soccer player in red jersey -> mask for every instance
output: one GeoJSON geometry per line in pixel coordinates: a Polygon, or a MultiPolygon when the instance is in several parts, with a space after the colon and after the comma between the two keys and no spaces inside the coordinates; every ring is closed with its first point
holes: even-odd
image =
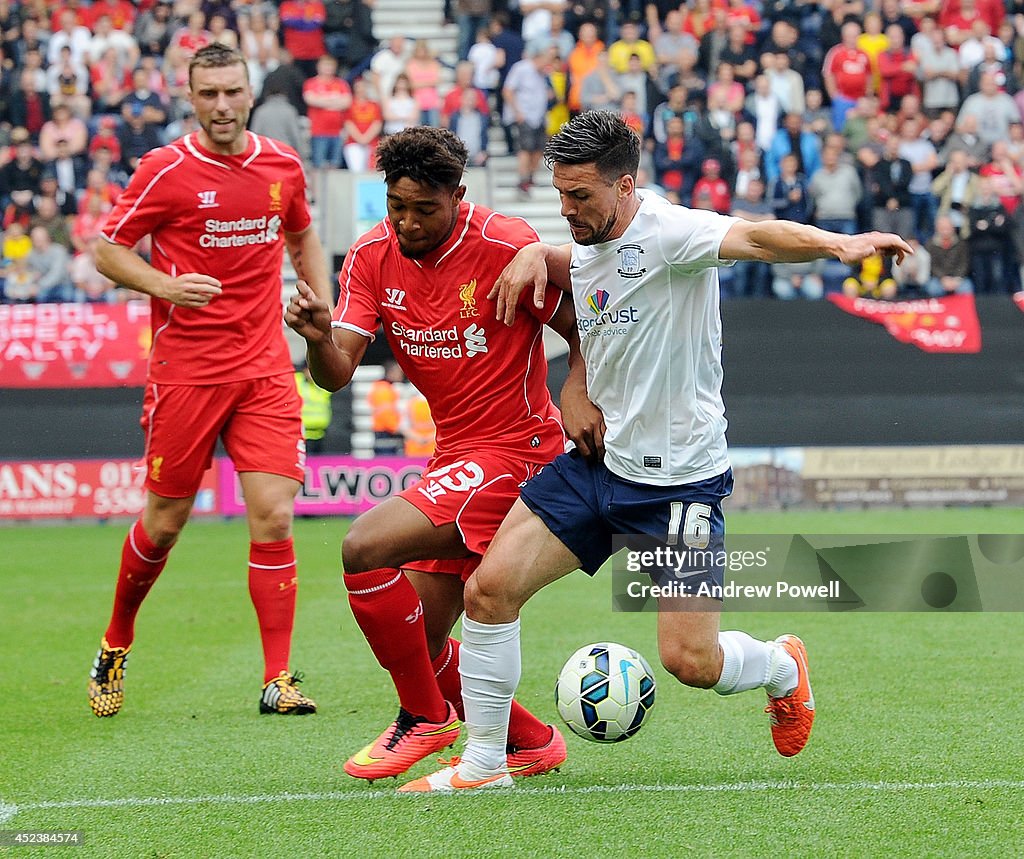
{"type": "MultiPolygon", "coordinates": [[[[519,486],[564,449],[564,433],[547,388],[541,329],[546,322],[570,343],[570,377],[561,399],[566,429],[588,451],[602,418],[586,398],[573,311],[552,286],[551,301],[543,311],[526,301],[514,327],[495,324],[493,305],[486,297],[499,273],[520,247],[535,241],[536,233],[521,219],[509,218],[464,200],[465,145],[448,130],[416,126],[384,139],[377,155],[386,182],[388,217],[352,245],[340,276],[341,293],[332,324],[329,306],[302,286],[286,310],[286,321],[307,340],[307,360],[316,383],[333,391],[347,384],[379,325],[407,377],[427,397],[437,428],[437,448],[420,482],[357,518],[342,545],[344,579],[353,613],[380,664],[391,673],[401,703],[398,718],[373,742],[346,761],[345,772],[365,780],[398,775],[423,758],[453,743],[459,734],[462,709],[458,642],[448,636],[463,607],[463,586],[519,493],[519,486]]],[[[513,707],[507,763],[513,775],[533,775],[553,769],[565,760],[564,738],[517,704],[513,707]]]]}
{"type": "Polygon", "coordinates": [[[151,296],[153,335],[142,421],[145,437],[147,505],[124,543],[111,620],[94,665],[88,689],[91,708],[97,716],[112,716],[122,708],[124,664],[134,637],[134,619],[184,526],[219,436],[233,461],[245,495],[250,536],[249,588],[259,624],[265,663],[260,712],[301,714],[315,712],[316,704],[299,692],[288,666],[297,584],[292,536],[293,500],[303,480],[304,445],[298,396],[282,324],[281,267],[286,247],[297,272],[324,301],[331,295],[322,246],[310,222],[301,159],[289,146],[245,131],[253,100],[243,55],[219,44],[198,50],[189,67],[190,96],[201,130],[147,154],[108,218],[96,253],[98,270],[116,282],[151,296]],[[132,249],[146,234],[152,237],[152,260],[149,264],[132,249]]]}

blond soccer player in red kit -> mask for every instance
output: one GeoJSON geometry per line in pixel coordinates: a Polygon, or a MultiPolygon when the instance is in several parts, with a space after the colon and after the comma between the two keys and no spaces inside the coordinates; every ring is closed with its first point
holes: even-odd
{"type": "Polygon", "coordinates": [[[147,499],[141,518],[133,524],[123,547],[112,614],[88,683],[89,703],[96,716],[114,716],[124,704],[124,669],[134,637],[134,620],[188,518],[204,471],[209,467],[218,437],[232,460],[244,490],[250,536],[249,590],[256,612],[265,660],[260,713],[313,714],[317,705],[298,690],[289,662],[297,583],[292,531],[294,497],[301,486],[305,453],[298,397],[282,323],[281,270],[285,248],[308,287],[326,301],[331,294],[322,247],[311,223],[301,159],[291,147],[245,130],[253,99],[243,55],[218,44],[197,50],[189,69],[190,97],[201,129],[147,154],[109,216],[97,252],[97,268],[113,281],[151,296],[153,339],[143,409],[147,499]],[[132,249],[148,234],[153,239],[150,263],[132,249]]]}

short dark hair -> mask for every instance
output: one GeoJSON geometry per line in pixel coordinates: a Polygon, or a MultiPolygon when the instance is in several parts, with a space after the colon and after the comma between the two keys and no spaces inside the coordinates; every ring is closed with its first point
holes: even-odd
{"type": "Polygon", "coordinates": [[[554,135],[548,139],[544,151],[544,160],[547,165],[562,164],[572,165],[593,163],[602,176],[610,182],[625,174],[636,176],[640,158],[640,139],[616,112],[597,110],[580,114],[568,122],[554,135]]]}
{"type": "Polygon", "coordinates": [[[238,64],[242,66],[248,82],[248,68],[245,58],[241,52],[237,50],[218,43],[213,43],[197,50],[189,63],[188,72],[188,78],[191,86],[193,70],[197,68],[222,68],[238,64]]]}
{"type": "Polygon", "coordinates": [[[390,185],[403,177],[433,188],[455,189],[459,187],[468,158],[468,153],[465,144],[450,130],[433,127],[418,126],[408,128],[384,138],[379,144],[377,150],[377,169],[384,174],[385,181],[390,185]]]}

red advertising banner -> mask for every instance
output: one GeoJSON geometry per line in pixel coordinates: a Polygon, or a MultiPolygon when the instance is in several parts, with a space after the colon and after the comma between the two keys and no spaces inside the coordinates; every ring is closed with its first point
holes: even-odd
{"type": "Polygon", "coordinates": [[[839,294],[828,295],[830,301],[848,313],[882,324],[891,335],[901,342],[910,343],[927,352],[978,353],[981,349],[981,331],[973,295],[957,295],[906,301],[885,301],[861,298],[852,298],[839,294]]]}
{"type": "MultiPolygon", "coordinates": [[[[0,520],[76,518],[102,518],[139,515],[145,505],[144,472],[140,461],[125,459],[104,460],[56,460],[13,462],[0,462],[0,520]]],[[[217,512],[217,495],[216,470],[212,468],[206,472],[193,509],[193,514],[212,514],[217,512]]]]}
{"type": "MultiPolygon", "coordinates": [[[[419,480],[426,464],[425,460],[390,457],[375,459],[360,459],[349,456],[310,456],[306,461],[304,483],[296,499],[295,512],[299,515],[356,515],[397,494],[419,480]]],[[[220,478],[220,501],[219,510],[224,516],[244,515],[245,509],[241,489],[230,460],[225,457],[217,460],[220,478]]]]}
{"type": "Polygon", "coordinates": [[[149,301],[131,301],[120,305],[104,305],[71,303],[35,305],[0,305],[0,388],[111,387],[144,385],[151,338],[149,301]]]}

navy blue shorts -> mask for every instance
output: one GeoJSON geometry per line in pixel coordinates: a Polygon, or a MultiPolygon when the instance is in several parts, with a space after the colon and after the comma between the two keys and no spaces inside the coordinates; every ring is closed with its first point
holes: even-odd
{"type": "MultiPolygon", "coordinates": [[[[592,576],[624,542],[613,539],[617,535],[637,535],[648,549],[652,540],[684,549],[689,545],[703,542],[702,548],[722,548],[725,528],[721,502],[732,493],[733,479],[731,468],[717,476],[694,483],[670,486],[640,484],[614,475],[601,463],[591,463],[575,451],[559,456],[522,487],[520,498],[580,561],[581,569],[592,576]]],[[[712,584],[722,585],[723,566],[714,563],[711,569],[702,569],[693,584],[703,579],[712,584]]]]}

